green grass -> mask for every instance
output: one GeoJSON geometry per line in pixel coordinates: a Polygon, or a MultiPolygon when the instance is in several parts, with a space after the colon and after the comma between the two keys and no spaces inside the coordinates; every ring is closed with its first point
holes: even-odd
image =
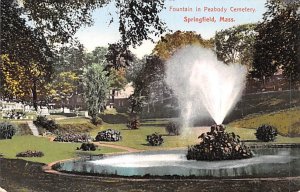
{"type": "Polygon", "coordinates": [[[239,120],[233,122],[228,125],[232,127],[243,128],[255,129],[257,128],[263,124],[268,124],[276,127],[278,131],[280,134],[285,136],[289,135],[296,136],[300,136],[300,108],[296,108],[294,109],[286,110],[273,113],[259,115],[255,115],[249,116],[239,120]]]}
{"type": "MultiPolygon", "coordinates": [[[[0,153],[6,158],[11,158],[15,159],[17,153],[22,152],[28,150],[37,150],[42,151],[45,155],[39,158],[19,158],[24,159],[30,161],[45,163],[53,162],[59,160],[67,159],[77,157],[79,156],[79,151],[76,151],[76,147],[80,147],[81,144],[77,143],[67,143],[51,142],[46,138],[30,136],[15,136],[10,140],[0,140],[0,153]]],[[[101,154],[119,152],[123,150],[105,147],[102,147],[92,152],[80,152],[80,154],[101,154]]]]}

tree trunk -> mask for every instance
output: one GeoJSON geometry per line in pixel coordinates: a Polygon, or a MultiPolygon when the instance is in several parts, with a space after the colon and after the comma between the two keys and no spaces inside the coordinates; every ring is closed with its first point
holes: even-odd
{"type": "Polygon", "coordinates": [[[116,90],[114,89],[112,89],[112,98],[113,108],[116,108],[114,107],[115,103],[115,94],[116,90]]]}
{"type": "Polygon", "coordinates": [[[32,98],[33,106],[35,110],[36,112],[38,108],[37,101],[37,90],[36,81],[33,81],[32,94],[32,98]]]}

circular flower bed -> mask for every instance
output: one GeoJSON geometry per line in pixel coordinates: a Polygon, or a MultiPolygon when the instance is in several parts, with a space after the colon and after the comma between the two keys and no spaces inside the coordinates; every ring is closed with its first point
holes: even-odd
{"type": "Polygon", "coordinates": [[[16,156],[17,157],[40,157],[44,156],[44,153],[40,151],[37,151],[33,150],[35,151],[30,150],[26,150],[28,151],[18,153],[16,156]]]}
{"type": "Polygon", "coordinates": [[[229,133],[225,132],[225,128],[224,125],[213,125],[210,132],[204,133],[199,136],[200,142],[199,144],[188,147],[187,159],[190,160],[209,160],[207,161],[222,160],[243,159],[252,157],[253,155],[249,147],[247,147],[244,143],[240,141],[239,136],[233,133],[229,133]]]}

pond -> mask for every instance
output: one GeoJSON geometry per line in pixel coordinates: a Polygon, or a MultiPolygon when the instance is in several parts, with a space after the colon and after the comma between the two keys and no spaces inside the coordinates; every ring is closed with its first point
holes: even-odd
{"type": "Polygon", "coordinates": [[[136,153],[117,155],[111,155],[100,157],[94,157],[90,159],[83,159],[63,162],[55,165],[55,169],[59,171],[70,172],[75,173],[107,175],[128,176],[193,176],[207,178],[216,177],[216,178],[239,177],[247,178],[248,177],[277,177],[300,176],[300,152],[299,148],[262,148],[253,150],[255,156],[252,158],[240,160],[212,161],[204,161],[186,160],[186,150],[151,151],[136,153]]]}

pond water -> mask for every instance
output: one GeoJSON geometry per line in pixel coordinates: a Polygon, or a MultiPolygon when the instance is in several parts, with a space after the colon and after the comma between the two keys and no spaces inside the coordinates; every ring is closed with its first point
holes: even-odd
{"type": "Polygon", "coordinates": [[[57,171],[77,172],[106,175],[131,176],[143,176],[147,175],[156,176],[186,176],[209,177],[277,177],[300,176],[300,152],[299,148],[269,148],[265,149],[255,149],[254,152],[255,156],[253,158],[240,160],[212,161],[204,161],[186,160],[186,150],[155,151],[117,155],[104,156],[87,160],[83,159],[63,162],[56,166],[57,171]]]}

